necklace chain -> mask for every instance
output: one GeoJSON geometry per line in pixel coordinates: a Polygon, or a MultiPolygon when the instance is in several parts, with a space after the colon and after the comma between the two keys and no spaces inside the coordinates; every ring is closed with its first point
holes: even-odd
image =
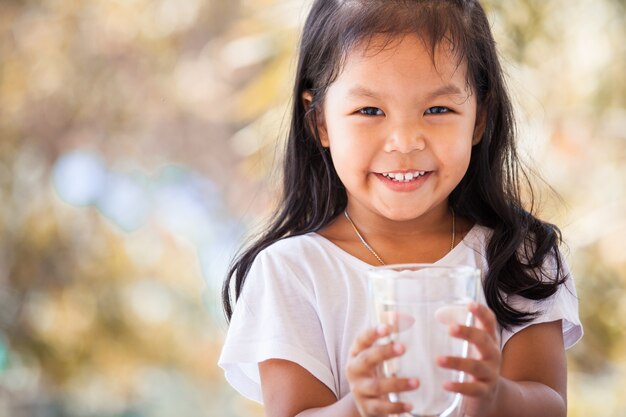
{"type": "MultiPolygon", "coordinates": [[[[343,214],[351,225],[355,233],[361,242],[370,253],[378,260],[381,265],[386,265],[385,263],[377,253],[367,242],[361,234],[356,226],[350,217],[346,209],[343,214]]],[[[455,232],[456,227],[455,222],[455,212],[451,207],[450,209],[452,216],[452,223],[451,242],[450,251],[454,248],[455,240],[456,239],[455,232]]]]}

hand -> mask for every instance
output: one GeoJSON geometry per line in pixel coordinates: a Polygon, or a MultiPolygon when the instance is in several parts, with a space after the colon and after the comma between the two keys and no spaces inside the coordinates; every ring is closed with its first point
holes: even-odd
{"type": "Polygon", "coordinates": [[[444,389],[464,395],[465,414],[469,416],[483,416],[492,414],[495,410],[498,384],[500,377],[501,354],[496,335],[496,319],[494,313],[486,306],[473,303],[469,306],[470,312],[476,317],[478,327],[471,327],[456,325],[450,326],[450,335],[467,341],[475,347],[479,355],[479,359],[454,357],[439,357],[437,361],[441,367],[462,371],[471,376],[470,381],[461,383],[448,382],[444,385],[444,389]]]}
{"type": "Polygon", "coordinates": [[[352,346],[349,359],[346,368],[346,374],[356,406],[361,416],[366,417],[379,417],[407,412],[412,408],[408,403],[392,403],[388,397],[388,393],[415,390],[419,385],[419,380],[411,378],[388,378],[380,377],[377,370],[384,361],[400,356],[405,353],[405,348],[397,343],[391,343],[384,345],[374,345],[379,338],[387,336],[391,330],[387,327],[383,326],[376,329],[369,329],[360,334],[352,346]]]}

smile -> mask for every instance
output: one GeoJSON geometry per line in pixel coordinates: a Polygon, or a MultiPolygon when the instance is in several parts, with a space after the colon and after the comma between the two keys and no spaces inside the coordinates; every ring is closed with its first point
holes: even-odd
{"type": "Polygon", "coordinates": [[[389,172],[381,173],[381,175],[396,182],[409,182],[414,180],[422,176],[426,175],[427,171],[412,171],[408,172],[389,172]]]}

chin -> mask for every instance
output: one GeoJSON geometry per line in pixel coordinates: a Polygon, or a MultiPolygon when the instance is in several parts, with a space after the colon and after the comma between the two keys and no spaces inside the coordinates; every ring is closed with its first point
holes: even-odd
{"type": "Polygon", "coordinates": [[[414,209],[398,208],[391,208],[393,209],[388,209],[380,213],[385,217],[390,220],[399,222],[404,221],[409,221],[420,217],[423,213],[414,209]]]}

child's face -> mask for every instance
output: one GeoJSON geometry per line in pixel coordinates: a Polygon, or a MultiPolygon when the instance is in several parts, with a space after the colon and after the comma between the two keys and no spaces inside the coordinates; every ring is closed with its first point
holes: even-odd
{"type": "Polygon", "coordinates": [[[374,49],[367,50],[363,47],[356,47],[348,56],[342,73],[329,88],[324,104],[324,121],[320,129],[322,144],[330,149],[336,170],[347,190],[351,210],[360,206],[392,220],[407,220],[416,218],[436,208],[441,208],[446,204],[448,196],[461,180],[468,168],[472,145],[478,142],[482,131],[476,129],[477,111],[476,98],[467,82],[465,62],[457,66],[457,60],[441,46],[437,50],[435,67],[421,39],[413,35],[409,35],[381,50],[374,42],[374,49]],[[403,182],[388,178],[403,175],[403,182]]]}

